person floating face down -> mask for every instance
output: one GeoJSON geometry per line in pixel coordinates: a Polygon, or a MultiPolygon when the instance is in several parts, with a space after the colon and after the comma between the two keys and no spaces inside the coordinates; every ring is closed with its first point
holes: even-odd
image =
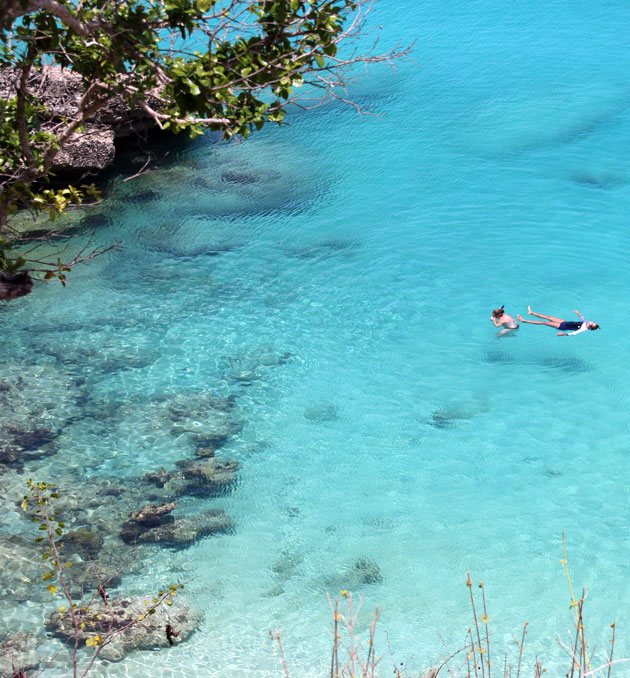
{"type": "Polygon", "coordinates": [[[578,317],[579,321],[569,321],[556,317],[535,312],[528,305],[528,314],[544,319],[544,321],[537,321],[527,320],[518,315],[517,317],[519,321],[530,324],[549,326],[559,330],[556,336],[573,336],[588,330],[596,330],[600,329],[598,323],[588,320],[576,308],[574,312],[578,317]]]}
{"type": "Polygon", "coordinates": [[[494,326],[500,329],[499,336],[502,336],[516,330],[519,326],[511,316],[505,312],[503,304],[501,307],[493,310],[490,319],[494,326]]]}

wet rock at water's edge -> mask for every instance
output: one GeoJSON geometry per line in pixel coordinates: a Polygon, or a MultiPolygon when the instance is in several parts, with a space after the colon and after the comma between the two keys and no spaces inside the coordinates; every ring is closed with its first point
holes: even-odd
{"type": "Polygon", "coordinates": [[[23,272],[12,274],[0,272],[0,300],[12,300],[27,295],[31,292],[33,285],[33,281],[27,272],[23,272]]]}

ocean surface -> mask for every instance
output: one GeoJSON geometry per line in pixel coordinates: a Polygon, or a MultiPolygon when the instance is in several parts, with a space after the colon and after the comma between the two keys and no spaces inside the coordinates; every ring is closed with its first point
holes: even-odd
{"type": "MultiPolygon", "coordinates": [[[[201,630],[173,650],[138,652],[121,663],[101,666],[95,676],[221,676],[260,678],[283,675],[271,630],[280,629],[291,678],[324,677],[329,670],[331,619],[327,598],[349,588],[365,599],[356,627],[364,638],[375,608],[381,611],[377,641],[382,676],[393,675],[394,665],[413,677],[463,646],[472,620],[466,576],[485,583],[494,657],[516,663],[521,625],[529,622],[524,656],[529,676],[537,655],[551,676],[563,675],[569,663],[557,640],[571,643],[573,620],[568,587],[561,563],[563,532],[576,593],[587,588],[586,621],[592,649],[606,652],[611,622],[617,621],[616,656],[630,656],[630,527],[629,348],[624,328],[630,287],[630,48],[630,5],[626,2],[518,2],[430,0],[420,3],[379,0],[370,23],[381,28],[379,50],[416,42],[410,58],[395,65],[359,68],[348,95],[372,113],[362,116],[339,102],[307,113],[296,109],[283,129],[268,128],[244,143],[222,144],[209,137],[177,148],[157,171],[119,186],[100,208],[99,226],[69,245],[121,243],[120,248],[71,273],[67,287],[41,284],[30,296],[3,306],[1,373],[40,368],[81,385],[80,408],[113,408],[110,419],[74,416],[61,432],[57,454],[27,463],[23,476],[89,485],[96,478],[133,479],[193,455],[192,442],[155,423],[155,403],[168,396],[194,400],[204,393],[232,396],[242,425],[216,455],[241,462],[236,486],[220,497],[188,499],[184,509],[223,508],[235,521],[233,533],[205,538],[182,550],[151,546],[119,586],[120,593],[153,591],[166,582],[187,581],[183,600],[205,613],[201,630]],[[502,304],[513,315],[532,309],[572,320],[574,307],[601,324],[603,330],[560,339],[551,328],[524,325],[511,336],[499,337],[489,321],[491,309],[502,304]]],[[[4,600],[4,627],[40,628],[44,607],[4,600]]],[[[30,526],[14,510],[0,521],[2,533],[27,532],[30,526]]],[[[613,676],[630,676],[630,668],[620,664],[613,676]]],[[[45,397],[34,379],[30,398],[45,397]]],[[[68,675],[57,664],[47,675],[68,675]]]]}

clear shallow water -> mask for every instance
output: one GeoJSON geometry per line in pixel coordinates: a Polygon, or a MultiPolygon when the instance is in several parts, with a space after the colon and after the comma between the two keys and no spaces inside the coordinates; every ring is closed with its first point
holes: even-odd
{"type": "Polygon", "coordinates": [[[551,675],[561,675],[556,637],[567,635],[571,619],[561,566],[561,534],[566,530],[575,583],[589,589],[588,617],[593,640],[603,649],[610,621],[620,623],[619,653],[628,655],[626,610],[630,607],[628,580],[628,356],[623,315],[627,298],[630,95],[627,42],[630,12],[624,3],[534,3],[516,7],[490,2],[408,5],[381,1],[374,19],[384,26],[384,44],[418,40],[413,61],[399,65],[396,75],[375,69],[359,77],[353,95],[382,116],[363,118],[337,106],[293,117],[289,128],[264,132],[241,146],[197,142],[167,170],[125,185],[109,204],[111,224],[96,233],[99,243],[121,240],[124,248],[73,274],[67,291],[50,285],[2,309],[5,363],[44,364],[86,380],[90,404],[125,406],[105,425],[83,418],[63,429],[62,451],[35,467],[44,476],[52,471],[131,478],[190,454],[189,445],[156,425],[152,398],[204,390],[235,395],[245,427],[220,454],[243,462],[235,492],[207,504],[225,508],[236,521],[236,533],[204,540],[184,551],[154,551],[141,571],[123,580],[123,590],[154,590],[158,581],[193,578],[188,588],[207,615],[204,627],[192,640],[162,656],[142,652],[123,664],[107,667],[107,675],[208,675],[268,676],[281,674],[267,631],[281,628],[293,676],[323,676],[329,644],[326,593],[342,586],[344,569],[363,556],[378,563],[383,582],[362,587],[368,613],[378,604],[394,655],[415,675],[462,642],[469,620],[465,572],[487,583],[496,647],[510,639],[529,620],[529,658],[544,656],[551,675]],[[533,308],[567,317],[575,307],[602,323],[603,332],[563,339],[547,328],[522,327],[515,337],[497,339],[488,319],[490,309],[504,302],[511,313],[533,308]],[[280,365],[266,358],[288,352],[293,357],[280,365]]]}

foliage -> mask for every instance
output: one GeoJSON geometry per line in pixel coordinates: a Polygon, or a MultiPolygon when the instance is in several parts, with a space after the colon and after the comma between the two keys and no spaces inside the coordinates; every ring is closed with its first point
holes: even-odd
{"type": "MultiPolygon", "coordinates": [[[[62,614],[69,613],[72,625],[72,652],[73,678],[84,677],[89,673],[102,650],[117,637],[130,631],[148,616],[153,615],[161,605],[172,606],[174,598],[180,590],[184,588],[184,584],[172,584],[145,602],[146,611],[125,621],[120,625],[110,625],[95,608],[94,602],[99,596],[105,606],[109,606],[109,595],[105,588],[106,582],[100,582],[94,596],[84,605],[73,598],[66,572],[74,565],[72,561],[63,559],[63,539],[65,524],[55,513],[54,503],[60,496],[54,484],[42,481],[36,482],[29,478],[27,482],[28,493],[23,496],[20,507],[38,526],[39,535],[35,538],[35,542],[42,545],[41,559],[44,569],[41,579],[51,596],[65,598],[67,605],[56,609],[62,614]],[[83,666],[80,665],[78,650],[83,645],[93,649],[92,654],[83,666]]],[[[172,637],[179,635],[168,624],[165,631],[168,642],[172,645],[172,637]]]]}
{"type": "MultiPolygon", "coordinates": [[[[389,60],[405,53],[405,49],[375,56],[355,53],[351,41],[360,34],[372,0],[86,0],[4,0],[0,9],[0,69],[11,75],[14,96],[0,102],[0,236],[6,228],[11,215],[18,209],[47,210],[52,218],[72,203],[80,203],[90,197],[92,189],[84,187],[39,190],[39,182],[48,178],[58,153],[83,129],[83,125],[115,100],[131,110],[141,111],[161,128],[196,136],[209,129],[230,137],[246,138],[269,122],[281,125],[298,88],[310,84],[311,98],[337,97],[348,69],[356,63],[389,60]],[[38,98],[36,73],[51,63],[80,75],[84,89],[75,114],[52,117],[38,98]],[[341,43],[345,46],[343,59],[338,55],[341,43]]],[[[8,253],[0,261],[6,271],[26,266],[8,253]]]]}

